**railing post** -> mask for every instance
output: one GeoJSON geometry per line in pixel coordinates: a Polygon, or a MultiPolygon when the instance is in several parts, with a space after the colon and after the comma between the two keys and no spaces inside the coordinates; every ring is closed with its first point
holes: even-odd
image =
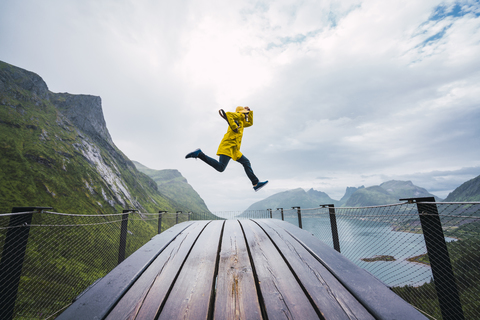
{"type": "Polygon", "coordinates": [[[302,224],[301,212],[301,208],[299,207],[292,207],[292,209],[297,209],[298,222],[299,228],[303,229],[302,224]]]}
{"type": "Polygon", "coordinates": [[[176,214],[176,224],[178,224],[179,214],[182,214],[182,211],[177,211],[176,214]]]}
{"type": "Polygon", "coordinates": [[[277,210],[281,210],[281,220],[284,221],[284,215],[283,208],[277,208],[277,210]]]}
{"type": "Polygon", "coordinates": [[[329,212],[331,227],[332,236],[333,246],[336,251],[340,252],[340,248],[338,232],[335,209],[334,204],[330,204],[326,205],[319,205],[322,207],[329,207],[329,212]]]}
{"type": "Polygon", "coordinates": [[[29,236],[30,226],[34,212],[40,212],[47,209],[53,209],[50,207],[13,207],[12,213],[28,212],[29,213],[10,216],[9,226],[7,232],[2,252],[2,257],[0,263],[0,319],[12,319],[14,315],[14,309],[18,291],[25,254],[29,236]]]}
{"type": "Polygon", "coordinates": [[[162,217],[165,212],[166,214],[166,211],[159,211],[158,226],[158,234],[162,233],[161,232],[161,229],[162,217]]]}
{"type": "Polygon", "coordinates": [[[270,219],[272,219],[273,218],[272,209],[266,209],[269,211],[270,219]]]}
{"type": "Polygon", "coordinates": [[[191,219],[191,217],[190,219],[192,212],[188,212],[187,217],[189,222],[191,219]]]}
{"type": "Polygon", "coordinates": [[[416,203],[424,236],[429,259],[442,316],[443,320],[464,319],[464,316],[455,279],[440,219],[434,197],[402,199],[399,201],[407,201],[410,203],[416,203]]]}
{"type": "Polygon", "coordinates": [[[119,249],[118,258],[118,264],[120,264],[125,259],[126,243],[127,234],[128,222],[128,216],[130,212],[138,211],[136,210],[123,210],[120,237],[119,249]]]}

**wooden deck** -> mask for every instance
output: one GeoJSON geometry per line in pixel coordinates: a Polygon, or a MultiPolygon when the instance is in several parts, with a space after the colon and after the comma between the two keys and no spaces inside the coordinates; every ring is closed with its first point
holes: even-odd
{"type": "Polygon", "coordinates": [[[156,236],[88,290],[56,319],[279,319],[426,319],[423,315],[396,295],[387,287],[367,272],[357,266],[307,232],[283,221],[267,219],[261,220],[196,221],[179,224],[156,236]]]}

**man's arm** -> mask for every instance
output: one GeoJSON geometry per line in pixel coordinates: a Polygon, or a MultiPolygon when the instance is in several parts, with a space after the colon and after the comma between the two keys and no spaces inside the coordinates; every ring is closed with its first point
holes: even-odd
{"type": "Polygon", "coordinates": [[[251,110],[250,109],[247,117],[248,120],[245,121],[245,123],[244,127],[248,127],[253,125],[253,111],[251,110]]]}

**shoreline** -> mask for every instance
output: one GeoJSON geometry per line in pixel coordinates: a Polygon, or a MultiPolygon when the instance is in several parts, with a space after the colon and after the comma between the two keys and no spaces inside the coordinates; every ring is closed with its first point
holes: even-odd
{"type": "Polygon", "coordinates": [[[423,265],[430,266],[430,263],[425,261],[422,261],[422,257],[424,259],[428,259],[427,256],[426,252],[425,254],[423,254],[412,257],[406,259],[408,262],[421,264],[423,265]]]}
{"type": "MultiPolygon", "coordinates": [[[[398,232],[402,232],[416,234],[423,234],[423,232],[421,228],[419,230],[418,228],[414,230],[410,229],[408,230],[398,225],[391,224],[391,231],[398,232]]],[[[455,236],[450,235],[446,235],[443,237],[447,238],[454,239],[453,241],[458,241],[463,240],[455,236]]],[[[451,242],[451,241],[447,241],[447,242],[451,242]]]]}

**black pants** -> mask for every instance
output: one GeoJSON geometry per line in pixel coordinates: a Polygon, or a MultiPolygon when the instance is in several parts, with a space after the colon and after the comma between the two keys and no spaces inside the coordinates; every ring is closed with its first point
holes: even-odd
{"type": "MultiPolygon", "coordinates": [[[[218,161],[208,156],[201,152],[198,157],[199,158],[211,166],[219,172],[223,172],[227,166],[231,158],[225,155],[220,155],[218,161]]],[[[253,185],[256,185],[259,181],[255,175],[252,168],[249,160],[243,155],[236,161],[242,164],[246,173],[248,177],[251,181],[253,185]]]]}

